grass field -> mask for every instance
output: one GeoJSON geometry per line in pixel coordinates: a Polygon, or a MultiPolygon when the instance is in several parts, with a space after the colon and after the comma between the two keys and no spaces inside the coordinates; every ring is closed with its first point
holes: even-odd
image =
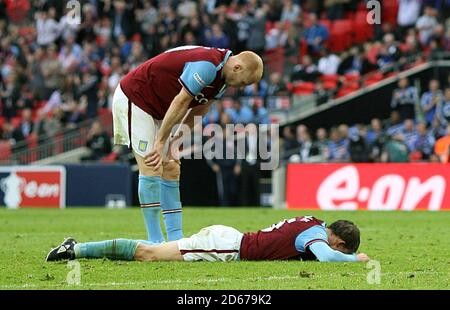
{"type": "Polygon", "coordinates": [[[80,260],[81,285],[75,286],[66,284],[66,277],[69,270],[67,263],[46,263],[43,259],[50,248],[60,243],[64,237],[72,236],[81,241],[90,241],[117,238],[143,239],[146,235],[139,209],[114,210],[100,209],[33,210],[0,210],[0,289],[450,289],[450,212],[429,213],[425,212],[326,212],[312,211],[302,212],[262,209],[184,208],[184,234],[189,235],[208,225],[219,224],[234,226],[242,231],[248,231],[264,228],[285,218],[310,214],[329,222],[343,218],[355,221],[360,227],[362,234],[362,242],[360,250],[381,263],[381,284],[367,284],[367,273],[371,270],[363,263],[280,262],[187,263],[179,262],[155,263],[125,262],[104,260],[80,260]]]}

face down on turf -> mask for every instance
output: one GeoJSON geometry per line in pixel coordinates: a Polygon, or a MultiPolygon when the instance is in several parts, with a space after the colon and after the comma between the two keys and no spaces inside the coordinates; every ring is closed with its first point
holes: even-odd
{"type": "Polygon", "coordinates": [[[356,255],[360,240],[360,231],[351,221],[339,220],[326,227],[324,222],[311,216],[303,216],[281,221],[268,227],[255,232],[242,233],[231,227],[220,225],[209,226],[202,229],[197,233],[188,238],[183,238],[177,241],[154,244],[142,240],[116,239],[97,242],[90,242],[77,244],[73,239],[66,240],[58,247],[51,250],[47,257],[47,261],[81,258],[100,258],[105,257],[113,259],[148,261],[217,261],[256,260],[318,260],[322,262],[345,262],[368,261],[368,256],[362,253],[356,255]]]}

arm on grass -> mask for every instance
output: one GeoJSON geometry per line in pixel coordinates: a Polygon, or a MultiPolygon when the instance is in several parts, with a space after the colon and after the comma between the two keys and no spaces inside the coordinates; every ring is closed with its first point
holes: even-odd
{"type": "Polygon", "coordinates": [[[320,262],[354,262],[358,261],[357,254],[345,254],[339,251],[333,250],[327,243],[323,242],[315,242],[308,247],[320,262]]]}

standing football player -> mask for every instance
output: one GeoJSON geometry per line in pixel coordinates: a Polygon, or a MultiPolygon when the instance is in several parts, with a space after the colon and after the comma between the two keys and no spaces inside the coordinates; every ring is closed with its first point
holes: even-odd
{"type": "Polygon", "coordinates": [[[182,210],[179,191],[180,160],[167,160],[165,153],[168,147],[168,140],[173,127],[183,120],[186,125],[193,127],[195,116],[204,116],[214,100],[222,96],[228,86],[241,87],[258,82],[263,76],[263,60],[255,53],[246,51],[234,56],[230,50],[195,46],[182,46],[165,52],[147,61],[129,73],[122,79],[115,92],[113,99],[114,144],[126,145],[132,149],[139,168],[138,196],[143,214],[149,241],[160,244],[164,239],[160,224],[160,213],[162,209],[168,240],[178,240],[182,238],[182,210]]]}

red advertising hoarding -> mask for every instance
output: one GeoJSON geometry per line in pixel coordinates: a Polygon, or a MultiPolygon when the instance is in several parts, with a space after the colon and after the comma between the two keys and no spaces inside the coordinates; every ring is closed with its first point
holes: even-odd
{"type": "Polygon", "coordinates": [[[64,208],[65,206],[66,181],[65,168],[62,166],[13,166],[9,167],[0,167],[0,205],[6,206],[7,208],[14,209],[25,207],[64,208]]]}
{"type": "Polygon", "coordinates": [[[445,209],[450,210],[450,193],[448,189],[450,182],[450,165],[440,164],[418,163],[416,164],[289,164],[287,169],[286,202],[288,208],[335,210],[429,210],[435,211],[445,209]]]}

